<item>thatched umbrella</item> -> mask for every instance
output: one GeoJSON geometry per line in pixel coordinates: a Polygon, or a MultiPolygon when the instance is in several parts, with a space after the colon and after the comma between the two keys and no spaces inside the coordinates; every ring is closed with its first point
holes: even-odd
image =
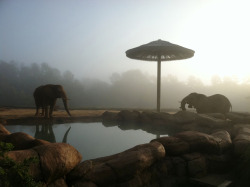
{"type": "Polygon", "coordinates": [[[157,75],[157,111],[160,112],[160,101],[161,81],[161,61],[165,61],[178,60],[190,58],[194,56],[194,51],[190,49],[165,41],[161,40],[157,40],[146,44],[142,45],[138,47],[130,49],[126,51],[126,56],[132,59],[142,60],[149,61],[156,61],[158,62],[157,75]]]}

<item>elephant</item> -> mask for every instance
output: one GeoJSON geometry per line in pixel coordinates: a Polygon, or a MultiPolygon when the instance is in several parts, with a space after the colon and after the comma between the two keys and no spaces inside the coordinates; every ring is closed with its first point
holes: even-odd
{"type": "Polygon", "coordinates": [[[46,84],[48,85],[43,85],[36,88],[33,94],[35,101],[36,107],[36,111],[35,116],[38,116],[39,114],[39,109],[41,106],[42,110],[42,116],[44,116],[44,111],[45,113],[45,118],[51,118],[56,102],[57,98],[62,98],[64,105],[65,109],[69,116],[71,116],[70,112],[69,111],[67,101],[68,99],[65,92],[63,88],[64,87],[60,85],[46,84]]]}
{"type": "Polygon", "coordinates": [[[223,95],[219,94],[211,95],[212,96],[207,96],[203,94],[195,93],[191,93],[184,98],[182,99],[180,108],[184,111],[186,110],[185,105],[188,104],[188,108],[195,108],[198,114],[199,113],[220,113],[225,114],[229,112],[231,107],[231,111],[232,110],[232,106],[228,98],[223,95]]]}
{"type": "MultiPolygon", "coordinates": [[[[52,127],[52,124],[42,124],[42,125],[40,130],[39,125],[36,125],[36,129],[35,136],[33,136],[37,139],[42,139],[48,141],[52,143],[55,143],[56,141],[55,135],[52,127]]],[[[62,141],[63,143],[67,143],[67,137],[69,132],[71,128],[70,126],[67,131],[65,133],[62,141]]]]}

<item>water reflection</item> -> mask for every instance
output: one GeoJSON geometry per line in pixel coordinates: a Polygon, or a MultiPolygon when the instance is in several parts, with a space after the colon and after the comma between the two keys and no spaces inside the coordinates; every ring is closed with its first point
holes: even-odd
{"type": "Polygon", "coordinates": [[[165,135],[169,134],[166,130],[162,131],[160,127],[152,128],[152,125],[138,124],[123,124],[111,123],[94,122],[92,123],[82,123],[54,124],[50,123],[42,125],[9,125],[5,127],[11,132],[24,132],[33,136],[36,138],[43,139],[52,142],[66,142],[75,147],[82,155],[84,160],[92,159],[96,158],[110,155],[118,153],[135,146],[141,144],[147,143],[154,139],[159,135],[165,135]]]}
{"type": "Polygon", "coordinates": [[[159,138],[161,136],[170,136],[176,134],[177,132],[175,128],[170,128],[172,127],[166,128],[168,127],[164,124],[154,124],[136,123],[118,122],[102,122],[102,124],[106,127],[119,126],[117,127],[124,131],[125,130],[138,130],[140,129],[148,133],[154,134],[157,137],[155,138],[159,138]]]}
{"type": "MultiPolygon", "coordinates": [[[[38,139],[42,139],[48,141],[52,143],[55,143],[56,141],[55,135],[53,129],[53,124],[42,124],[44,125],[36,125],[36,131],[34,137],[38,139]],[[41,126],[41,128],[39,127],[41,126]]],[[[67,143],[67,137],[69,132],[71,128],[70,126],[67,131],[65,133],[62,141],[63,143],[67,143]]]]}

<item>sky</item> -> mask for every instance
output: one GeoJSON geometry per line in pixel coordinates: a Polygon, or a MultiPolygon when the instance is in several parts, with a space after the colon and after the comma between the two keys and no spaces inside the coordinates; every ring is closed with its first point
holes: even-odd
{"type": "Polygon", "coordinates": [[[185,81],[191,76],[195,77],[208,84],[214,75],[221,77],[231,77],[239,81],[244,81],[250,78],[248,64],[250,59],[248,49],[250,38],[250,29],[249,20],[250,14],[248,10],[249,4],[248,0],[128,0],[124,1],[110,0],[0,0],[0,60],[8,61],[15,61],[21,64],[41,63],[45,62],[63,72],[68,70],[72,72],[76,78],[90,78],[108,81],[113,73],[123,73],[130,70],[139,69],[144,73],[154,76],[157,74],[157,63],[130,59],[126,57],[126,50],[160,39],[194,50],[195,54],[193,58],[176,61],[162,62],[162,77],[174,74],[180,81],[185,81]]]}

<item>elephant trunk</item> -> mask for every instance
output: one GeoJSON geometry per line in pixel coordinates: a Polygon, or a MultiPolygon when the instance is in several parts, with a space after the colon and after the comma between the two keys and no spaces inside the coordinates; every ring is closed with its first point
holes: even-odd
{"type": "Polygon", "coordinates": [[[63,142],[62,140],[63,143],[67,143],[67,137],[69,132],[71,128],[70,126],[69,128],[66,132],[63,138],[63,142]]]}
{"type": "Polygon", "coordinates": [[[185,106],[187,102],[185,98],[181,101],[181,107],[180,107],[184,112],[186,110],[185,106]]]}
{"type": "Polygon", "coordinates": [[[67,98],[63,98],[63,100],[62,98],[65,109],[69,116],[71,116],[70,112],[69,111],[67,102],[67,98]]]}

